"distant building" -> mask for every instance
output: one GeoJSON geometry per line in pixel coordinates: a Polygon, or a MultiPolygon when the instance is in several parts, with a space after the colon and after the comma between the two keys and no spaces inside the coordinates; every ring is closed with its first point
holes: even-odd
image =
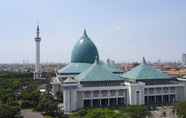
{"type": "Polygon", "coordinates": [[[169,105],[173,104],[178,101],[182,101],[186,100],[186,82],[181,81],[162,72],[156,69],[149,64],[148,65],[143,57],[142,63],[138,65],[129,71],[124,74],[118,67],[111,64],[107,64],[101,61],[96,47],[90,39],[85,31],[81,38],[74,47],[71,58],[71,63],[59,70],[58,69],[57,76],[51,81],[52,87],[52,91],[54,95],[61,93],[63,94],[64,108],[64,113],[67,114],[85,107],[109,107],[116,106],[139,105],[169,105]]]}
{"type": "Polygon", "coordinates": [[[184,54],[186,53],[182,54],[182,61],[183,65],[186,65],[186,54],[184,54]]]}

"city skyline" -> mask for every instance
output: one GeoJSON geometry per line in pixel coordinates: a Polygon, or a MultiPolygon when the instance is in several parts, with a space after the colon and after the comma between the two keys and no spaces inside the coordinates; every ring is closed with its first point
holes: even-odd
{"type": "Polygon", "coordinates": [[[97,46],[101,60],[105,60],[109,58],[119,62],[137,61],[140,62],[143,56],[149,61],[155,61],[159,60],[166,61],[174,61],[181,60],[181,55],[186,52],[186,32],[186,7],[185,9],[186,1],[182,0],[175,1],[173,0],[167,0],[163,1],[159,0],[154,1],[152,0],[144,0],[140,1],[136,0],[128,0],[124,1],[120,0],[116,1],[106,0],[101,1],[95,0],[96,1],[80,0],[76,1],[68,0],[54,0],[56,1],[44,0],[39,1],[35,0],[29,1],[19,0],[11,1],[3,1],[0,8],[1,15],[0,30],[1,34],[0,55],[0,63],[20,63],[24,60],[27,60],[33,64],[35,60],[35,44],[34,40],[35,34],[35,28],[38,23],[41,29],[41,35],[42,39],[41,46],[41,63],[50,62],[69,62],[71,55],[70,55],[74,45],[79,39],[82,36],[84,28],[86,28],[88,35],[97,46]]]}

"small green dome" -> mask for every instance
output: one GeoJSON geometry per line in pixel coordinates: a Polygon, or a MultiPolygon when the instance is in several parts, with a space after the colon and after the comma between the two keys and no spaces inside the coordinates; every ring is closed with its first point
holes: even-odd
{"type": "Polygon", "coordinates": [[[84,30],[84,33],[80,40],[77,42],[72,51],[71,60],[72,63],[94,63],[95,58],[97,57],[99,58],[98,52],[96,47],[92,41],[91,41],[86,32],[86,30],[84,30]]]}

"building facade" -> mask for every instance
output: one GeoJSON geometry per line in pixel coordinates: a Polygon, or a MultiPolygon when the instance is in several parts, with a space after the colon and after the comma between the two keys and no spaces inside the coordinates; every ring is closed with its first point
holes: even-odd
{"type": "Polygon", "coordinates": [[[95,45],[87,35],[86,31],[84,31],[84,34],[76,44],[72,52],[71,61],[67,66],[59,70],[58,71],[55,78],[53,78],[51,82],[52,86],[52,92],[54,96],[57,94],[62,93],[64,102],[64,113],[67,114],[85,107],[107,107],[116,106],[139,105],[166,105],[173,104],[178,101],[182,101],[186,100],[186,86],[184,81],[171,77],[164,73],[152,67],[151,65],[147,64],[144,58],[141,64],[129,71],[124,73],[119,69],[117,65],[113,64],[108,64],[101,61],[99,56],[98,51],[95,45]]]}
{"type": "Polygon", "coordinates": [[[182,61],[183,65],[186,65],[186,54],[184,54],[186,53],[182,54],[182,61]]]}

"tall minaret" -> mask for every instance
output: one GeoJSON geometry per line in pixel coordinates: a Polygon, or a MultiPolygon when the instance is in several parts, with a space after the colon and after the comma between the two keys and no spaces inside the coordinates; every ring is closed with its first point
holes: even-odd
{"type": "Polygon", "coordinates": [[[34,76],[34,80],[42,78],[41,77],[40,64],[40,43],[41,39],[40,36],[40,32],[39,25],[37,25],[37,27],[36,31],[37,29],[36,34],[35,40],[36,46],[36,58],[35,69],[34,76]]]}

